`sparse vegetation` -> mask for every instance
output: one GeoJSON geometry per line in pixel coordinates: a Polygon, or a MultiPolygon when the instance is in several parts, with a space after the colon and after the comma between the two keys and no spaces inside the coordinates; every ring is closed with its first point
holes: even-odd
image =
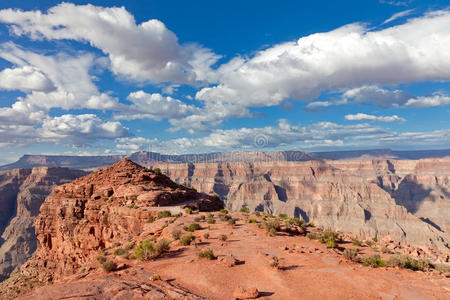
{"type": "Polygon", "coordinates": [[[183,236],[180,239],[180,244],[184,246],[188,246],[189,245],[195,240],[195,236],[191,234],[187,234],[183,236]]]}
{"type": "Polygon", "coordinates": [[[343,253],[344,258],[351,261],[357,262],[358,260],[358,256],[359,250],[354,248],[350,249],[345,249],[343,253]]]}
{"type": "Polygon", "coordinates": [[[185,209],[185,213],[188,214],[192,214],[192,209],[188,207],[186,208],[185,209]]]}
{"type": "Polygon", "coordinates": [[[177,229],[174,229],[172,232],[172,237],[175,241],[176,240],[180,239],[182,231],[181,233],[181,230],[177,229]]]}
{"type": "Polygon", "coordinates": [[[193,223],[188,226],[183,228],[187,231],[192,232],[193,232],[197,230],[200,230],[201,228],[201,226],[197,223],[193,223]]]}
{"type": "Polygon", "coordinates": [[[226,209],[222,209],[221,208],[220,213],[224,214],[228,214],[228,210],[226,209]]]}
{"type": "Polygon", "coordinates": [[[213,250],[209,249],[201,251],[198,253],[198,257],[201,258],[206,258],[210,260],[212,260],[216,258],[213,252],[213,250]]]}
{"type": "Polygon", "coordinates": [[[157,219],[167,218],[172,216],[170,211],[164,210],[162,211],[160,211],[157,216],[157,219]]]}
{"type": "Polygon", "coordinates": [[[115,262],[111,261],[106,261],[102,263],[102,267],[105,272],[111,272],[117,269],[117,264],[115,262]]]}
{"type": "Polygon", "coordinates": [[[358,246],[362,246],[362,242],[359,240],[355,238],[351,238],[352,242],[353,245],[358,246]]]}
{"type": "Polygon", "coordinates": [[[269,233],[273,235],[277,234],[277,233],[281,228],[279,221],[276,219],[271,219],[273,220],[268,220],[268,221],[264,223],[265,228],[267,231],[269,233]]]}
{"type": "Polygon", "coordinates": [[[249,213],[250,211],[248,207],[242,207],[240,210],[241,213],[249,213]]]}
{"type": "Polygon", "coordinates": [[[318,238],[318,242],[326,244],[327,249],[328,248],[335,248],[339,239],[339,234],[329,229],[327,229],[323,231],[318,238]]]}
{"type": "Polygon", "coordinates": [[[120,249],[116,249],[114,252],[114,255],[119,256],[124,255],[126,252],[126,250],[122,248],[118,248],[120,249]]]}
{"type": "Polygon", "coordinates": [[[156,175],[160,175],[161,173],[161,169],[160,168],[157,168],[153,169],[153,171],[156,175]]]}
{"type": "Polygon", "coordinates": [[[210,234],[208,233],[204,233],[203,237],[206,239],[208,239],[210,236],[210,234]]]}
{"type": "Polygon", "coordinates": [[[382,250],[381,251],[382,253],[393,254],[393,251],[385,247],[384,247],[380,249],[382,250]]]}
{"type": "Polygon", "coordinates": [[[97,262],[98,260],[101,264],[102,263],[106,262],[106,257],[104,256],[97,256],[96,260],[97,258],[97,262]]]}
{"type": "Polygon", "coordinates": [[[386,265],[386,263],[383,259],[382,260],[378,254],[374,254],[374,255],[367,257],[361,257],[360,262],[365,266],[370,266],[374,268],[387,266],[386,265]]]}
{"type": "Polygon", "coordinates": [[[233,226],[233,225],[237,224],[236,223],[235,219],[231,218],[227,221],[228,223],[228,224],[233,226]]]}
{"type": "Polygon", "coordinates": [[[223,234],[222,233],[219,237],[219,240],[224,241],[226,241],[228,239],[227,235],[223,234]]]}
{"type": "Polygon", "coordinates": [[[288,218],[287,214],[282,213],[278,215],[279,218],[284,220],[288,218]]]}
{"type": "Polygon", "coordinates": [[[158,257],[164,253],[169,251],[170,247],[169,244],[171,243],[163,238],[162,240],[159,240],[156,244],[152,242],[154,241],[149,240],[141,242],[139,245],[134,248],[134,254],[136,258],[143,260],[148,260],[153,259],[158,257]]]}
{"type": "Polygon", "coordinates": [[[215,219],[211,218],[209,218],[208,220],[207,218],[207,222],[208,224],[212,224],[216,223],[215,219]]]}
{"type": "Polygon", "coordinates": [[[271,263],[270,261],[270,266],[274,268],[278,269],[280,268],[280,264],[279,260],[277,256],[273,256],[272,259],[271,263]]]}
{"type": "Polygon", "coordinates": [[[255,219],[250,219],[249,218],[248,223],[257,223],[257,220],[255,219]]]}
{"type": "Polygon", "coordinates": [[[388,266],[410,269],[416,271],[420,270],[421,271],[427,271],[431,266],[429,262],[429,261],[422,259],[414,259],[407,255],[395,255],[391,257],[390,257],[387,263],[388,266]]]}

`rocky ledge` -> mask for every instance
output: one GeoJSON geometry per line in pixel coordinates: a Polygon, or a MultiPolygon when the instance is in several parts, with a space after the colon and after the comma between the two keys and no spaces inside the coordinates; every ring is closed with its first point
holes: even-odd
{"type": "Polygon", "coordinates": [[[35,254],[29,261],[22,266],[21,271],[28,276],[35,276],[44,281],[49,281],[79,272],[80,268],[95,255],[97,251],[111,246],[118,241],[139,234],[148,224],[148,220],[154,217],[163,209],[176,213],[186,208],[208,211],[216,210],[222,208],[222,202],[217,197],[199,193],[195,190],[175,183],[157,170],[153,171],[138,165],[128,159],[123,159],[115,164],[69,183],[56,187],[40,208],[40,213],[35,222],[36,232],[40,245],[35,254]]]}

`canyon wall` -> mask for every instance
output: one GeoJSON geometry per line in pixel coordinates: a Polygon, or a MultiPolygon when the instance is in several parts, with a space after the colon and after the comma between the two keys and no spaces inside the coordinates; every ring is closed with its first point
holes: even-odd
{"type": "Polygon", "coordinates": [[[439,159],[407,160],[352,160],[289,162],[223,163],[177,164],[161,164],[156,166],[178,183],[191,186],[202,192],[218,194],[230,210],[238,210],[243,207],[275,214],[285,213],[325,227],[353,233],[363,238],[385,238],[438,250],[441,254],[440,259],[448,259],[450,235],[450,157],[439,159]]]}
{"type": "Polygon", "coordinates": [[[35,251],[37,247],[37,240],[34,227],[34,221],[39,213],[39,208],[55,186],[64,183],[69,182],[76,178],[86,174],[82,171],[63,168],[36,167],[32,169],[18,169],[0,173],[0,232],[1,236],[0,243],[0,280],[4,280],[13,271],[27,260],[35,251]]]}

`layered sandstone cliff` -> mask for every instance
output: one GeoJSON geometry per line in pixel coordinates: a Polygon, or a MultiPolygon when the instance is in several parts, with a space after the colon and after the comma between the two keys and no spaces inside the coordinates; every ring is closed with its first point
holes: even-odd
{"type": "Polygon", "coordinates": [[[39,208],[54,187],[60,184],[69,182],[78,177],[85,175],[85,172],[61,168],[38,167],[31,169],[18,169],[0,173],[0,232],[1,236],[0,245],[0,280],[7,278],[12,271],[22,264],[33,254],[37,247],[37,239],[34,231],[34,221],[39,212],[39,208]]]}
{"type": "Polygon", "coordinates": [[[217,210],[224,206],[218,197],[198,193],[193,189],[175,183],[166,176],[140,166],[128,159],[124,159],[115,164],[55,188],[51,195],[47,197],[40,209],[40,213],[36,221],[36,233],[40,246],[33,257],[21,269],[23,274],[30,276],[36,276],[46,281],[60,278],[66,275],[77,273],[84,264],[94,260],[99,251],[113,245],[119,241],[126,241],[131,237],[139,235],[148,224],[149,217],[156,215],[162,209],[174,212],[179,211],[185,207],[195,208],[201,211],[217,210]]]}
{"type": "Polygon", "coordinates": [[[158,165],[165,173],[177,182],[191,186],[200,191],[219,194],[230,210],[238,210],[244,207],[274,214],[285,213],[325,227],[352,233],[364,238],[376,237],[389,239],[420,246],[425,249],[436,249],[440,254],[429,252],[437,260],[448,261],[450,234],[449,236],[450,196],[450,158],[428,159],[415,161],[375,160],[321,161],[295,162],[222,163],[210,164],[170,164],[158,165]]]}

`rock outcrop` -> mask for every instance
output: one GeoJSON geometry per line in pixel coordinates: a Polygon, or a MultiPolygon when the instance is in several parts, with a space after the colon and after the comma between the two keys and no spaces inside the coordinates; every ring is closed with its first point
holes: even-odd
{"type": "Polygon", "coordinates": [[[230,210],[239,210],[243,207],[275,214],[283,213],[298,217],[321,226],[355,234],[363,238],[384,237],[407,244],[419,245],[423,248],[436,249],[429,251],[430,257],[437,260],[448,261],[450,234],[449,222],[450,208],[450,157],[441,159],[409,160],[349,160],[327,161],[206,164],[162,164],[157,166],[166,174],[179,183],[191,186],[202,192],[218,194],[230,210]]]}
{"type": "Polygon", "coordinates": [[[8,278],[10,273],[23,263],[33,254],[37,247],[37,240],[34,228],[34,221],[39,212],[39,208],[55,186],[60,184],[69,182],[78,177],[85,175],[83,171],[60,168],[37,167],[32,169],[18,169],[0,173],[0,232],[1,236],[0,245],[0,281],[8,278]]]}
{"type": "Polygon", "coordinates": [[[130,237],[139,235],[148,223],[149,218],[157,215],[159,211],[164,210],[176,212],[188,207],[205,211],[218,210],[224,206],[218,197],[198,193],[193,189],[175,183],[166,176],[140,166],[126,158],[115,164],[55,188],[42,205],[36,223],[36,233],[40,246],[33,257],[21,269],[23,274],[30,276],[36,276],[46,281],[60,278],[66,275],[77,273],[83,264],[93,259],[98,251],[111,246],[118,241],[126,240],[130,237]]]}

